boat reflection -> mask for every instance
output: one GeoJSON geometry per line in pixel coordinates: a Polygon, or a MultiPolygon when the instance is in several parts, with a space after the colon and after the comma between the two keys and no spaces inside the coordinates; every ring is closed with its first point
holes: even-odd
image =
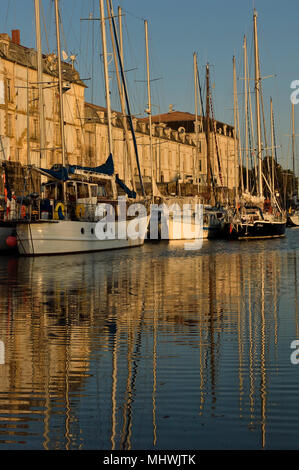
{"type": "MultiPolygon", "coordinates": [[[[220,446],[221,438],[229,429],[219,429],[217,419],[225,419],[225,425],[245,427],[257,447],[267,447],[267,418],[271,405],[267,398],[274,369],[279,367],[278,355],[279,297],[283,272],[296,273],[297,253],[285,257],[279,250],[266,251],[263,244],[255,244],[254,250],[234,247],[229,253],[223,250],[223,242],[218,243],[219,250],[209,251],[208,247],[194,254],[165,244],[145,246],[137,250],[45,258],[3,258],[0,273],[0,338],[5,348],[5,363],[0,365],[0,448],[78,449],[83,448],[113,449],[172,448],[206,448],[205,425],[211,432],[217,430],[215,447],[220,446]]],[[[298,307],[294,319],[294,335],[298,330],[298,307]]]]}

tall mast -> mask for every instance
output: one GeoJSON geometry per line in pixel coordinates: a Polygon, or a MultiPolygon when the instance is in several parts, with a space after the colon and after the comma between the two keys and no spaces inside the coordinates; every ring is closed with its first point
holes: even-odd
{"type": "Polygon", "coordinates": [[[295,191],[296,173],[295,174],[296,169],[295,164],[295,120],[294,107],[294,103],[292,103],[292,155],[293,173],[293,191],[295,191]]]}
{"type": "Polygon", "coordinates": [[[247,76],[247,40],[245,34],[244,36],[244,103],[245,125],[245,150],[246,172],[246,190],[248,193],[249,189],[249,168],[248,147],[248,97],[247,76]]]}
{"type": "Polygon", "coordinates": [[[62,161],[62,165],[65,166],[65,150],[64,127],[64,114],[63,105],[62,82],[62,72],[61,61],[60,38],[60,34],[59,17],[58,0],[55,0],[55,12],[56,26],[57,46],[57,50],[58,72],[59,91],[60,111],[60,117],[61,131],[62,161]]]}
{"type": "Polygon", "coordinates": [[[274,195],[275,188],[274,179],[274,161],[275,153],[274,146],[274,134],[273,115],[273,108],[272,99],[270,96],[270,107],[271,127],[271,155],[272,159],[271,164],[271,170],[272,176],[271,174],[272,190],[272,195],[274,195]]]}
{"type": "Polygon", "coordinates": [[[107,54],[106,31],[105,26],[105,22],[104,5],[103,0],[100,0],[100,10],[101,26],[101,30],[103,50],[104,73],[105,83],[105,88],[106,100],[107,110],[108,128],[108,132],[109,154],[113,154],[113,141],[112,136],[111,113],[110,95],[109,84],[108,67],[107,54]]]}
{"type": "MultiPolygon", "coordinates": [[[[133,159],[130,142],[127,123],[127,118],[125,108],[125,103],[124,90],[123,86],[121,82],[119,70],[116,50],[114,36],[113,31],[112,18],[113,14],[111,10],[109,0],[107,0],[107,6],[109,21],[110,31],[114,57],[114,62],[116,73],[118,88],[120,97],[120,101],[122,113],[122,123],[123,125],[126,144],[127,154],[127,158],[124,162],[124,165],[126,165],[128,159],[130,163],[131,175],[131,180],[133,189],[136,193],[136,186],[134,178],[134,170],[133,159]]],[[[121,61],[123,64],[123,58],[121,52],[121,61]]],[[[122,11],[119,11],[120,16],[122,11]]],[[[121,31],[121,25],[120,28],[121,31]]],[[[122,39],[121,42],[122,45],[122,39]]]]}
{"type": "Polygon", "coordinates": [[[27,165],[30,165],[31,163],[30,152],[30,128],[29,109],[29,74],[28,63],[27,65],[27,69],[26,73],[27,81],[26,93],[27,109],[26,117],[27,119],[27,165]]]}
{"type": "Polygon", "coordinates": [[[262,169],[262,155],[261,132],[260,105],[260,84],[261,76],[260,78],[259,59],[258,41],[257,32],[257,13],[255,9],[253,18],[254,24],[254,40],[255,62],[255,86],[256,108],[256,117],[257,139],[257,146],[258,168],[258,180],[259,196],[262,197],[263,195],[262,169]]]}
{"type": "Polygon", "coordinates": [[[198,124],[198,99],[197,92],[198,88],[197,77],[198,72],[197,63],[197,59],[195,51],[193,55],[194,69],[194,89],[195,111],[195,124],[196,146],[196,156],[195,161],[196,169],[194,169],[194,175],[196,179],[197,187],[199,183],[198,179],[199,159],[199,145],[198,124]]]}
{"type": "Polygon", "coordinates": [[[236,107],[237,127],[237,142],[239,157],[239,170],[238,174],[240,179],[242,194],[244,191],[243,170],[242,162],[241,137],[239,119],[239,114],[238,97],[237,86],[236,71],[236,67],[234,76],[235,80],[235,95],[236,107]]]}
{"type": "MultiPolygon", "coordinates": [[[[120,54],[121,62],[123,65],[124,61],[123,42],[123,38],[122,17],[122,10],[120,6],[118,6],[118,12],[119,30],[119,36],[120,54]]],[[[124,87],[122,83],[121,88],[122,92],[122,96],[123,102],[125,102],[124,91],[124,87]]]]}
{"type": "Polygon", "coordinates": [[[141,189],[142,195],[145,196],[145,191],[143,183],[140,165],[138,152],[138,148],[135,134],[134,129],[130,107],[127,90],[126,82],[123,67],[121,60],[118,40],[114,17],[113,9],[111,0],[107,0],[109,3],[110,7],[109,11],[111,11],[111,16],[116,45],[117,53],[120,63],[120,68],[124,91],[127,109],[127,115],[129,122],[132,134],[133,142],[136,158],[137,167],[138,171],[141,189]]]}
{"type": "Polygon", "coordinates": [[[233,82],[234,108],[233,106],[234,112],[234,157],[235,163],[234,161],[235,167],[235,197],[237,198],[239,182],[239,177],[238,179],[239,174],[238,167],[237,144],[237,100],[236,95],[237,97],[236,80],[236,65],[235,56],[233,56],[233,82]]]}
{"type": "Polygon", "coordinates": [[[44,109],[43,84],[43,73],[42,52],[41,41],[40,18],[40,0],[35,0],[35,13],[36,35],[37,59],[37,70],[39,98],[39,116],[40,138],[40,147],[41,163],[46,166],[46,145],[45,132],[44,109]]]}
{"type": "Polygon", "coordinates": [[[210,99],[209,78],[209,64],[207,64],[206,67],[206,132],[207,154],[207,180],[208,192],[208,196],[210,199],[211,179],[211,168],[210,147],[210,99]]]}
{"type": "Polygon", "coordinates": [[[149,60],[148,39],[148,24],[147,20],[144,21],[145,33],[146,52],[147,74],[147,82],[148,102],[148,106],[147,111],[149,118],[149,129],[150,151],[151,170],[152,190],[152,197],[154,200],[154,186],[155,182],[154,177],[154,164],[153,160],[152,143],[152,126],[151,105],[151,100],[150,81],[149,60]]]}

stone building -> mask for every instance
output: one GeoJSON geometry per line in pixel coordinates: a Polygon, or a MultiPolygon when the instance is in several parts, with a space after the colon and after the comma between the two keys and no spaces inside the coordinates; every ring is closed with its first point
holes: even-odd
{"type": "MultiPolygon", "coordinates": [[[[13,30],[11,39],[8,34],[0,34],[0,132],[4,151],[0,153],[0,158],[49,169],[53,164],[62,162],[59,106],[57,57],[53,54],[43,55],[43,83],[46,150],[41,154],[40,147],[40,124],[37,73],[37,54],[35,50],[24,47],[20,42],[19,30],[13,30]]],[[[199,153],[196,146],[194,128],[195,117],[191,114],[172,111],[168,113],[153,117],[152,135],[153,153],[153,163],[150,157],[150,139],[147,119],[133,119],[142,176],[145,183],[150,183],[153,170],[157,183],[181,182],[198,183],[203,187],[206,183],[206,139],[202,128],[199,134],[199,153]]],[[[107,114],[105,108],[84,102],[85,85],[71,63],[62,62],[65,142],[66,154],[66,163],[88,166],[96,166],[105,162],[109,154],[108,143],[107,114]]],[[[221,164],[220,172],[215,151],[216,141],[211,133],[211,138],[213,175],[218,185],[233,188],[237,184],[233,132],[233,127],[216,121],[216,135],[221,164]]],[[[118,111],[112,113],[113,154],[116,172],[124,180],[128,182],[132,179],[132,173],[137,182],[139,178],[133,146],[132,136],[130,136],[131,153],[134,157],[130,160],[125,139],[121,115],[118,111]]]]}
{"type": "MultiPolygon", "coordinates": [[[[235,158],[235,148],[234,129],[231,125],[216,121],[215,123],[210,123],[211,130],[214,126],[214,132],[210,133],[211,162],[213,178],[216,185],[226,187],[230,189],[234,188],[238,182],[238,159],[235,158]]],[[[152,116],[152,121],[155,126],[167,126],[171,129],[173,133],[177,133],[182,140],[191,139],[192,143],[197,147],[196,136],[196,128],[195,130],[196,120],[195,115],[187,112],[173,111],[171,105],[168,113],[152,116]]],[[[198,116],[198,155],[195,159],[194,169],[199,179],[200,185],[205,185],[207,181],[207,144],[205,131],[206,123],[203,117],[198,116]]],[[[193,175],[184,174],[182,178],[193,179],[193,175]]],[[[143,120],[148,122],[148,117],[143,120]]]]}
{"type": "MultiPolygon", "coordinates": [[[[57,57],[53,54],[43,55],[43,82],[46,147],[45,157],[42,162],[40,156],[40,122],[38,102],[37,63],[37,54],[35,50],[24,47],[20,44],[19,35],[17,30],[13,32],[11,39],[7,34],[0,34],[0,131],[4,148],[5,158],[25,164],[33,164],[40,167],[48,167],[57,162],[61,162],[61,147],[58,84],[57,57]]],[[[62,66],[64,79],[63,87],[64,113],[66,150],[67,154],[66,158],[69,163],[75,163],[80,162],[83,149],[84,133],[84,95],[85,85],[80,79],[78,72],[70,64],[63,62],[62,66]]]]}

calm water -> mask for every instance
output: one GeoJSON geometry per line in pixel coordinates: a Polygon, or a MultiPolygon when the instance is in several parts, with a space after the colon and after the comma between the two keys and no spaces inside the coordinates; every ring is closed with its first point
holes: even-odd
{"type": "Polygon", "coordinates": [[[291,229],[283,240],[244,242],[206,241],[200,251],[185,251],[183,242],[147,244],[140,248],[102,253],[54,257],[24,258],[0,257],[0,340],[4,343],[5,357],[0,366],[0,449],[226,449],[299,449],[299,367],[290,363],[290,343],[299,336],[298,290],[299,260],[298,244],[299,230],[291,229]]]}

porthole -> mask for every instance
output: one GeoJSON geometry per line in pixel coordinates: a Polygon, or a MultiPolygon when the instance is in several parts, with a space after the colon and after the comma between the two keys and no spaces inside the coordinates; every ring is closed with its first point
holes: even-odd
{"type": "Polygon", "coordinates": [[[84,234],[85,233],[85,229],[83,228],[81,228],[81,234],[84,234]]]}
{"type": "Polygon", "coordinates": [[[91,228],[91,233],[93,236],[94,232],[94,228],[91,228]]]}

